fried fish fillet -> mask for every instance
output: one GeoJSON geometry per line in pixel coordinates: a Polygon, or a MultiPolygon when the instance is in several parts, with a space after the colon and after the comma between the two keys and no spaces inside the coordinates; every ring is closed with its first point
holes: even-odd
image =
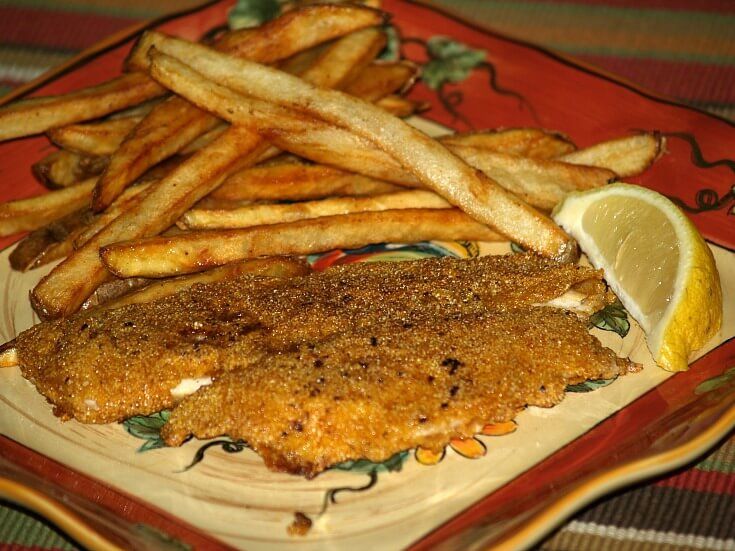
{"type": "Polygon", "coordinates": [[[21,371],[53,405],[57,416],[93,423],[118,421],[134,415],[148,414],[174,406],[181,381],[198,380],[257,364],[262,358],[321,342],[337,335],[388,323],[410,323],[416,315],[438,320],[455,315],[476,315],[548,303],[553,304],[570,293],[583,312],[590,313],[610,300],[600,273],[585,267],[555,263],[528,254],[463,260],[444,258],[395,263],[353,264],[302,277],[275,279],[247,276],[216,283],[195,286],[186,291],[151,303],[131,305],[111,310],[82,313],[67,319],[44,322],[18,335],[15,345],[21,371]]]}
{"type": "Polygon", "coordinates": [[[336,463],[363,458],[380,463],[400,451],[420,446],[438,451],[454,437],[468,437],[480,432],[485,423],[510,421],[526,405],[550,407],[562,400],[566,385],[590,379],[611,378],[636,368],[630,361],[617,358],[613,352],[603,347],[576,315],[549,307],[521,307],[511,310],[449,316],[419,316],[410,323],[387,323],[339,334],[317,344],[300,346],[292,351],[263,357],[246,368],[226,373],[208,387],[185,399],[173,412],[162,433],[167,444],[179,445],[191,434],[203,439],[225,434],[245,441],[262,457],[269,468],[312,477],[336,463]]]}

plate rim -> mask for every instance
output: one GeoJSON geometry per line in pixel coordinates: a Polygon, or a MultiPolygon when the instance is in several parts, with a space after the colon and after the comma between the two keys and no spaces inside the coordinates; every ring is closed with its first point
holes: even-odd
{"type": "MultiPolygon", "coordinates": [[[[735,403],[729,408],[722,412],[710,428],[682,444],[665,451],[603,470],[589,478],[571,492],[557,499],[536,514],[508,537],[502,536],[492,548],[506,550],[526,548],[538,541],[580,509],[596,499],[613,491],[676,469],[692,461],[704,454],[735,429],[735,403]]],[[[655,92],[615,74],[573,57],[467,19],[451,8],[437,6],[425,0],[392,0],[430,10],[442,16],[499,39],[531,49],[567,66],[626,89],[655,102],[692,111],[735,128],[735,121],[655,92]]],[[[55,525],[78,542],[91,548],[121,549],[118,545],[74,511],[53,497],[32,486],[0,476],[0,495],[35,512],[55,525]]],[[[52,68],[0,98],[0,107],[30,94],[39,88],[71,71],[81,68],[86,62],[115,48],[146,30],[164,23],[231,0],[207,0],[192,7],[178,10],[128,26],[86,48],[62,64],[52,68]]],[[[53,462],[59,470],[103,486],[123,499],[154,510],[160,516],[171,520],[189,532],[198,533],[213,542],[214,536],[136,497],[58,462],[4,435],[0,435],[0,449],[10,444],[24,449],[28,454],[53,462]]],[[[412,543],[411,547],[422,544],[437,530],[466,514],[468,509],[482,503],[485,496],[412,543]]],[[[59,485],[61,491],[88,501],[85,497],[59,485]]],[[[230,549],[226,543],[216,540],[222,549],[230,549]]],[[[646,393],[626,407],[645,397],[646,393]]],[[[14,465],[25,471],[25,465],[14,465]]],[[[606,419],[611,419],[621,412],[617,412],[606,419]]],[[[731,248],[716,245],[732,252],[731,248]]],[[[727,345],[727,340],[716,348],[727,345]]],[[[567,444],[572,444],[582,436],[567,444]]]]}

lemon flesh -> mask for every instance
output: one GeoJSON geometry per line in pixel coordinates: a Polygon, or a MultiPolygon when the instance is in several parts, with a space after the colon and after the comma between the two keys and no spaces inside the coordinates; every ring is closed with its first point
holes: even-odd
{"type": "Polygon", "coordinates": [[[719,277],[711,251],[689,219],[667,198],[647,188],[620,183],[568,195],[554,210],[553,219],[575,238],[594,266],[603,270],[608,283],[646,334],[648,346],[656,362],[666,369],[677,371],[686,369],[692,352],[704,346],[719,330],[722,317],[722,295],[719,277]]]}

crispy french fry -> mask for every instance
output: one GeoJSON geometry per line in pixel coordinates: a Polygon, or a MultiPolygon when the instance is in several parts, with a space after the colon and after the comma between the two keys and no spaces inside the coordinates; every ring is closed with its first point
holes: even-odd
{"type": "Polygon", "coordinates": [[[163,38],[157,46],[162,53],[152,52],[151,75],[158,80],[161,76],[161,66],[165,56],[179,65],[186,64],[206,78],[218,82],[237,91],[262,100],[268,100],[340,126],[374,143],[393,157],[428,187],[481,222],[491,225],[518,243],[545,256],[565,261],[576,259],[578,252],[577,244],[548,217],[540,213],[505,190],[493,180],[469,166],[451,153],[441,144],[377,107],[340,92],[315,88],[290,75],[262,65],[224,55],[204,46],[173,38],[163,38]]]}
{"type": "MultiPolygon", "coordinates": [[[[406,186],[419,186],[419,182],[383,151],[367,140],[340,128],[281,109],[272,105],[250,100],[218,85],[200,78],[179,63],[175,69],[162,67],[159,77],[167,85],[189,95],[192,101],[208,107],[220,115],[240,124],[256,123],[261,133],[275,145],[320,163],[330,163],[348,171],[359,172],[375,178],[406,186]]],[[[441,142],[448,141],[450,150],[472,166],[481,170],[506,189],[520,196],[530,204],[544,210],[549,210],[570,191],[602,185],[612,180],[616,175],[605,169],[573,165],[553,160],[535,159],[491,151],[489,147],[492,143],[499,149],[506,147],[511,149],[519,142],[517,133],[509,140],[497,139],[485,140],[485,149],[461,144],[463,139],[440,138],[441,142]]],[[[471,143],[480,143],[480,134],[465,139],[471,143]]],[[[528,143],[546,141],[537,134],[528,143]]]]}
{"type": "Polygon", "coordinates": [[[498,152],[511,154],[538,159],[553,159],[574,151],[576,147],[567,137],[560,133],[534,128],[513,128],[494,131],[484,131],[451,135],[442,137],[441,141],[447,146],[469,146],[498,152]]]}
{"type": "Polygon", "coordinates": [[[164,94],[166,90],[143,73],[130,73],[98,85],[62,95],[28,99],[14,103],[0,109],[0,141],[46,132],[50,129],[100,117],[164,94]]]}
{"type": "Polygon", "coordinates": [[[116,308],[131,304],[147,303],[180,292],[196,284],[210,283],[233,278],[246,274],[260,276],[285,278],[299,276],[308,274],[311,270],[307,262],[302,259],[286,257],[269,257],[230,263],[223,266],[195,274],[156,281],[142,288],[123,295],[118,298],[103,303],[101,307],[107,309],[116,308]]]}
{"type": "Polygon", "coordinates": [[[401,96],[393,95],[388,95],[376,101],[375,105],[397,117],[404,118],[420,113],[429,109],[430,104],[426,102],[418,102],[401,96]]]}
{"type": "Polygon", "coordinates": [[[124,109],[113,113],[106,117],[106,120],[114,120],[122,118],[127,118],[134,117],[141,118],[148,114],[151,110],[163,100],[163,95],[146,101],[142,103],[133,105],[124,109]]]}
{"type": "Polygon", "coordinates": [[[277,64],[280,69],[291,74],[300,75],[314,63],[324,52],[329,46],[329,44],[321,44],[298,53],[282,61],[277,64]]]}
{"type": "Polygon", "coordinates": [[[78,184],[31,198],[15,200],[0,204],[0,237],[37,229],[51,222],[78,210],[87,205],[91,191],[95,185],[96,177],[78,184]]]}
{"type": "Polygon", "coordinates": [[[90,177],[98,175],[103,171],[108,162],[108,157],[103,157],[82,155],[64,150],[60,150],[52,153],[32,165],[31,169],[35,177],[39,182],[52,189],[68,187],[90,177]]]}
{"type": "Polygon", "coordinates": [[[412,242],[426,240],[463,240],[494,241],[506,239],[457,209],[406,209],[350,214],[318,218],[289,223],[232,230],[218,230],[186,233],[171,237],[158,237],[112,244],[101,249],[100,254],[109,271],[120,277],[160,277],[197,272],[212,267],[249,258],[273,255],[309,254],[341,248],[356,248],[375,243],[390,242],[412,242]]]}
{"type": "Polygon", "coordinates": [[[588,189],[604,185],[616,180],[616,174],[608,169],[584,166],[544,159],[535,159],[504,153],[495,152],[469,146],[451,145],[450,150],[468,163],[502,184],[504,188],[510,191],[528,203],[540,209],[549,211],[571,191],[588,189]]]}
{"type": "Polygon", "coordinates": [[[122,191],[139,176],[152,166],[173,155],[200,135],[216,126],[219,122],[217,118],[194,108],[184,99],[174,95],[159,105],[140,122],[125,139],[116,152],[110,158],[109,166],[101,176],[93,193],[92,208],[98,212],[107,208],[122,191]]]}
{"type": "Polygon", "coordinates": [[[251,131],[241,128],[232,127],[220,138],[185,161],[166,177],[152,186],[145,199],[115,219],[43,278],[31,293],[31,302],[42,318],[56,318],[74,313],[79,307],[109,275],[100,260],[98,252],[101,246],[118,241],[154,235],[169,227],[193,204],[219,185],[228,174],[252,161],[251,157],[260,154],[258,136],[251,131]]]}
{"type": "MultiPolygon", "coordinates": [[[[124,188],[150,167],[176,153],[198,137],[220,124],[217,118],[195,107],[180,97],[172,97],[152,110],[125,140],[112,158],[109,166],[100,179],[93,195],[92,208],[96,211],[104,210],[124,188]]],[[[291,12],[257,28],[225,34],[217,44],[217,48],[230,54],[264,62],[273,62],[334,38],[381,23],[383,19],[381,12],[354,6],[314,6],[291,12]]],[[[149,50],[156,47],[162,35],[148,32],[144,34],[129,59],[129,66],[144,70],[148,63],[146,56],[149,50]]],[[[319,62],[322,73],[313,74],[315,84],[328,87],[340,82],[345,77],[344,66],[330,68],[319,62]]],[[[372,41],[356,43],[348,35],[348,43],[340,45],[340,41],[328,49],[326,55],[330,52],[349,52],[351,56],[360,56],[360,52],[373,51],[377,45],[372,41]]],[[[331,53],[329,61],[334,61],[335,54],[331,53]]]]}
{"type": "Polygon", "coordinates": [[[212,142],[224,132],[230,125],[224,122],[220,122],[210,130],[201,135],[187,145],[179,151],[179,155],[187,155],[199,150],[212,142]]]}
{"type": "Polygon", "coordinates": [[[352,82],[344,88],[345,92],[370,102],[374,102],[390,94],[403,93],[411,87],[419,74],[419,69],[417,65],[408,61],[400,61],[398,62],[374,62],[363,69],[352,82]]]}
{"type": "Polygon", "coordinates": [[[228,52],[237,57],[243,57],[265,63],[270,63],[287,58],[306,49],[364,28],[382,25],[386,20],[386,14],[377,10],[352,4],[342,5],[325,4],[304,7],[284,14],[278,18],[255,29],[227,33],[216,46],[219,51],[228,52]],[[249,35],[246,41],[238,37],[239,33],[257,31],[263,30],[264,39],[256,41],[249,35]]]}
{"type": "Polygon", "coordinates": [[[90,297],[86,299],[79,310],[86,310],[112,301],[130,292],[138,290],[148,285],[154,280],[143,278],[131,278],[123,279],[113,278],[101,284],[90,297]]]}
{"type": "Polygon", "coordinates": [[[600,167],[611,170],[621,178],[625,178],[637,175],[643,172],[665,152],[665,138],[657,133],[643,133],[636,135],[620,138],[604,142],[573,152],[560,156],[559,160],[569,163],[600,167]]]}
{"type": "Polygon", "coordinates": [[[386,45],[386,35],[378,28],[370,27],[349,34],[323,52],[312,65],[301,73],[301,78],[318,86],[323,86],[331,88],[340,88],[355,79],[386,45]]]}
{"type": "Polygon", "coordinates": [[[75,235],[72,243],[73,249],[79,249],[109,224],[122,214],[140,203],[150,189],[150,186],[157,180],[150,180],[148,182],[133,186],[125,190],[118,199],[103,212],[99,214],[75,235]]]}
{"type": "Polygon", "coordinates": [[[60,147],[80,154],[91,155],[109,155],[115,152],[125,138],[142,119],[143,115],[108,120],[99,123],[77,124],[50,130],[47,135],[54,143],[60,147]]]}
{"type": "Polygon", "coordinates": [[[20,271],[26,271],[65,257],[73,250],[73,242],[76,237],[94,218],[93,213],[85,207],[50,223],[32,232],[17,244],[8,257],[12,269],[20,271]]]}
{"type": "Polygon", "coordinates": [[[277,224],[327,216],[365,212],[402,209],[433,209],[452,208],[447,202],[433,192],[418,190],[412,190],[366,197],[335,197],[314,201],[280,204],[267,204],[249,205],[232,209],[208,209],[196,208],[185,212],[180,221],[182,227],[193,230],[206,229],[243,228],[262,225],[277,224]]]}
{"type": "Polygon", "coordinates": [[[223,184],[210,194],[209,198],[225,201],[294,201],[324,198],[330,196],[366,196],[399,191],[405,188],[382,181],[322,165],[282,164],[278,165],[250,167],[237,172],[228,177],[223,184]]]}

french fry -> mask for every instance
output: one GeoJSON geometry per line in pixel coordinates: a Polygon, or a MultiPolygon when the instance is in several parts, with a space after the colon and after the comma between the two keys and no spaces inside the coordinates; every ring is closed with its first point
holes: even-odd
{"type": "Polygon", "coordinates": [[[467,240],[490,241],[505,240],[499,234],[457,209],[405,209],[351,214],[317,218],[290,223],[231,230],[217,230],[185,233],[177,236],[151,238],[112,244],[101,248],[100,256],[110,271],[120,277],[167,277],[173,275],[198,272],[208,268],[250,258],[275,255],[310,254],[335,249],[358,248],[369,244],[387,242],[412,242],[426,240],[467,240]]]}
{"type": "Polygon", "coordinates": [[[366,197],[334,197],[320,200],[285,204],[265,204],[249,205],[232,209],[209,209],[195,208],[185,212],[179,222],[180,227],[193,230],[208,229],[243,228],[262,225],[277,224],[327,216],[365,212],[402,209],[433,209],[452,208],[447,202],[433,192],[418,190],[412,190],[366,197]]]}
{"type": "Polygon", "coordinates": [[[382,181],[323,165],[282,164],[270,166],[259,166],[247,168],[232,174],[215,190],[210,194],[208,198],[224,201],[295,201],[324,198],[330,196],[366,196],[399,191],[405,188],[382,181]]]}
{"type": "Polygon", "coordinates": [[[113,113],[107,116],[105,120],[114,120],[122,118],[127,118],[134,117],[141,118],[148,114],[150,111],[164,99],[163,96],[148,100],[142,103],[133,105],[122,110],[113,113]]]}
{"type": "Polygon", "coordinates": [[[219,122],[217,118],[194,108],[184,99],[174,95],[159,105],[141,121],[125,139],[116,152],[111,156],[109,165],[98,181],[92,196],[92,209],[98,212],[108,207],[125,188],[150,167],[173,155],[200,135],[216,126],[219,122]]]}
{"type": "Polygon", "coordinates": [[[109,159],[105,157],[81,155],[70,151],[60,150],[52,153],[32,165],[31,170],[38,182],[52,189],[68,187],[92,176],[99,175],[105,168],[109,159]]]}
{"type": "MultiPolygon", "coordinates": [[[[279,147],[320,163],[330,163],[344,170],[362,173],[371,177],[406,186],[419,186],[420,182],[383,151],[367,140],[345,130],[266,103],[251,100],[223,87],[203,79],[181,64],[165,62],[153,67],[162,82],[182,93],[188,94],[191,101],[211,109],[219,115],[239,124],[256,124],[262,135],[279,147]]],[[[514,149],[520,141],[517,134],[509,139],[495,138],[485,141],[485,149],[463,145],[463,140],[480,144],[480,136],[439,138],[443,143],[447,142],[450,150],[470,165],[481,170],[505,188],[539,209],[549,210],[570,191],[603,185],[614,178],[615,174],[605,169],[573,165],[553,160],[535,159],[491,151],[489,147],[514,149]]],[[[539,134],[525,143],[546,142],[539,134]]]]}
{"type": "MultiPolygon", "coordinates": [[[[169,226],[187,209],[220,184],[227,175],[243,166],[248,166],[272,151],[272,147],[262,141],[252,131],[240,128],[231,127],[211,144],[185,161],[170,175],[154,186],[142,201],[115,219],[57,267],[36,286],[31,295],[32,305],[43,318],[56,318],[73,313],[109,275],[99,261],[98,249],[107,243],[157,234],[169,226]]],[[[340,79],[340,72],[331,72],[325,78],[340,79]]]]}
{"type": "Polygon", "coordinates": [[[616,174],[608,169],[584,166],[544,159],[535,159],[468,146],[451,145],[451,151],[470,164],[502,184],[503,187],[530,204],[542,210],[549,211],[571,191],[588,189],[604,185],[616,180],[616,174]]]}
{"type": "Polygon", "coordinates": [[[143,278],[135,278],[119,279],[115,278],[107,281],[101,284],[90,297],[86,299],[79,310],[86,310],[112,301],[133,291],[138,290],[148,285],[154,280],[143,278]]]}
{"type": "Polygon", "coordinates": [[[665,152],[665,138],[657,133],[643,133],[635,135],[616,139],[596,144],[586,148],[560,156],[559,160],[569,163],[600,167],[611,170],[621,178],[625,178],[637,175],[643,172],[665,152]]]}
{"type": "Polygon", "coordinates": [[[258,136],[248,129],[232,127],[217,140],[182,163],[170,174],[151,188],[145,199],[115,219],[43,278],[31,293],[31,302],[41,317],[48,319],[69,315],[76,311],[79,307],[109,275],[100,260],[99,249],[104,245],[117,241],[155,235],[169,227],[193,204],[219,185],[229,173],[252,161],[251,157],[261,154],[257,148],[260,141],[258,136]]]}
{"type": "Polygon", "coordinates": [[[234,278],[246,274],[258,276],[286,278],[304,275],[308,274],[311,270],[307,262],[301,259],[286,257],[268,257],[237,262],[195,274],[155,281],[144,287],[103,303],[101,307],[105,309],[110,309],[132,304],[147,303],[185,290],[196,284],[204,284],[234,278]]]}
{"type": "Polygon", "coordinates": [[[180,155],[187,155],[199,150],[212,142],[224,132],[230,125],[224,122],[221,122],[211,129],[198,137],[183,148],[179,152],[180,155]]]}
{"type": "Polygon", "coordinates": [[[576,260],[578,249],[575,242],[551,220],[505,190],[493,180],[469,166],[451,153],[441,144],[377,107],[337,91],[318,89],[290,75],[268,67],[222,54],[204,46],[173,38],[163,38],[157,46],[162,53],[152,52],[151,75],[158,80],[163,57],[186,64],[206,78],[258,99],[271,101],[289,109],[293,109],[342,127],[374,143],[399,162],[425,185],[482,223],[491,225],[516,242],[545,256],[564,261],[576,260]]]}
{"type": "Polygon", "coordinates": [[[0,109],[0,141],[42,133],[51,129],[82,121],[98,118],[155,97],[165,94],[166,90],[143,73],[130,73],[98,85],[62,95],[28,99],[14,103],[0,109]]]}
{"type": "MultiPolygon", "coordinates": [[[[172,97],[152,110],[125,140],[112,158],[109,166],[100,179],[93,195],[92,208],[96,211],[104,210],[124,188],[150,167],[176,153],[198,137],[220,124],[217,118],[199,109],[180,97],[172,97]]],[[[354,31],[379,24],[384,20],[381,12],[354,6],[312,6],[288,13],[258,28],[226,33],[217,44],[217,48],[231,54],[267,63],[283,59],[305,49],[354,31]]],[[[148,63],[146,56],[149,50],[156,47],[161,35],[149,32],[144,34],[129,58],[128,65],[137,69],[145,69],[148,63]]],[[[346,45],[330,47],[326,52],[349,51],[352,56],[359,55],[359,45],[351,39],[346,45]]],[[[313,74],[316,85],[331,86],[331,74],[313,74]]],[[[336,67],[333,73],[341,78],[340,67],[336,67]]],[[[372,51],[376,45],[370,40],[367,47],[372,51]]]]}
{"type": "Polygon", "coordinates": [[[81,183],[35,197],[10,201],[0,204],[0,236],[7,236],[22,232],[35,230],[51,222],[78,210],[87,205],[91,191],[96,183],[96,178],[91,178],[81,183]]]}
{"type": "Polygon", "coordinates": [[[447,146],[468,146],[502,153],[506,153],[538,159],[553,159],[574,151],[576,147],[568,138],[562,134],[535,128],[513,128],[494,131],[485,131],[450,135],[442,137],[441,141],[447,146]]]}
{"type": "Polygon", "coordinates": [[[419,102],[395,95],[388,95],[376,101],[375,105],[397,117],[406,118],[430,109],[430,104],[426,102],[419,102]]]}
{"type": "Polygon", "coordinates": [[[277,66],[282,70],[291,74],[300,75],[314,63],[324,52],[329,46],[328,42],[327,44],[321,44],[298,53],[278,63],[277,66]]]}
{"type": "Polygon", "coordinates": [[[385,46],[387,40],[385,34],[378,28],[372,27],[357,31],[345,36],[335,44],[324,51],[313,64],[301,73],[300,77],[305,80],[316,85],[339,89],[356,78],[363,70],[379,53],[385,46]]]}
{"type": "Polygon", "coordinates": [[[386,14],[377,10],[353,4],[340,5],[330,4],[324,4],[304,7],[284,14],[278,18],[255,29],[227,33],[216,46],[219,51],[227,52],[237,57],[243,57],[265,63],[270,63],[287,58],[301,51],[348,34],[361,29],[383,25],[386,20],[386,14]],[[240,38],[239,33],[262,32],[264,39],[256,40],[249,36],[246,41],[240,38]]]}
{"type": "Polygon", "coordinates": [[[142,184],[133,186],[125,190],[110,207],[103,212],[99,214],[75,235],[72,243],[73,249],[79,249],[109,224],[122,214],[140,203],[150,189],[150,186],[157,180],[153,180],[142,184]]]}
{"type": "Polygon", "coordinates": [[[32,232],[17,244],[10,254],[9,261],[12,268],[19,271],[26,271],[65,257],[73,250],[73,242],[77,235],[82,232],[87,225],[93,221],[94,216],[89,209],[85,207],[50,223],[32,232]]]}
{"type": "Polygon", "coordinates": [[[47,134],[52,141],[61,148],[85,155],[109,155],[114,153],[126,137],[142,119],[143,115],[108,120],[99,123],[77,124],[50,130],[47,134]]]}
{"type": "Polygon", "coordinates": [[[363,69],[353,81],[348,84],[343,90],[347,93],[370,102],[375,102],[390,94],[403,93],[411,87],[419,74],[419,69],[417,65],[408,61],[401,61],[397,62],[374,62],[363,69]]]}

